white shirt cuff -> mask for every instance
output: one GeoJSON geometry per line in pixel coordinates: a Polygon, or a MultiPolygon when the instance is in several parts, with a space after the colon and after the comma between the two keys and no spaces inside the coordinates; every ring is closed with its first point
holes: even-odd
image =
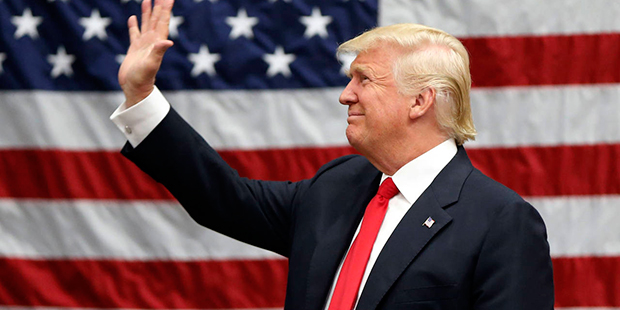
{"type": "Polygon", "coordinates": [[[126,107],[126,103],[121,104],[113,113],[109,118],[119,129],[125,136],[129,142],[133,147],[137,147],[155,128],[166,116],[170,109],[170,105],[156,86],[152,93],[140,102],[128,108],[126,107]]]}

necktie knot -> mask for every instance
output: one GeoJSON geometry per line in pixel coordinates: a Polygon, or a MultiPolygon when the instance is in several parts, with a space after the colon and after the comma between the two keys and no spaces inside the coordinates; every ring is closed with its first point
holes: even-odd
{"type": "Polygon", "coordinates": [[[387,177],[380,186],[377,194],[389,200],[397,194],[399,193],[399,191],[392,179],[393,178],[387,177]]]}

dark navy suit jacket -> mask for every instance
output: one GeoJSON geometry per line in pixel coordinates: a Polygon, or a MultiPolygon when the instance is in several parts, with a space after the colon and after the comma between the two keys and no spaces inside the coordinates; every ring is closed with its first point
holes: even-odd
{"type": "MultiPolygon", "coordinates": [[[[470,309],[487,310],[520,309],[524,310],[553,309],[554,298],[552,268],[545,226],[537,211],[514,192],[487,177],[472,166],[464,149],[459,147],[457,154],[413,205],[396,228],[378,257],[361,295],[357,309],[470,309]],[[436,221],[430,229],[422,224],[430,215],[436,221]]],[[[209,228],[250,244],[281,254],[289,258],[289,270],[285,309],[298,310],[307,309],[322,310],[337,269],[350,244],[368,203],[377,191],[381,173],[362,156],[354,155],[342,157],[323,166],[312,179],[295,182],[258,181],[242,178],[172,109],[166,117],[135,150],[127,143],[122,153],[157,181],[165,185],[197,222],[209,228]]]]}

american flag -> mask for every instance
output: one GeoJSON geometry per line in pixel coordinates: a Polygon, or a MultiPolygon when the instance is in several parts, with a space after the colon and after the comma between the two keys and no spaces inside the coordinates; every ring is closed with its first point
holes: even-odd
{"type": "MultiPolygon", "coordinates": [[[[345,141],[346,107],[338,105],[338,95],[347,81],[342,69],[352,59],[335,57],[336,45],[373,26],[405,22],[420,23],[446,30],[461,39],[470,52],[473,81],[472,108],[479,135],[476,142],[465,144],[473,163],[487,174],[520,193],[538,209],[547,224],[556,288],[556,309],[620,309],[620,41],[620,1],[610,0],[493,1],[489,0],[335,0],[327,1],[297,0],[177,0],[169,32],[175,44],[166,55],[156,83],[171,103],[241,174],[253,178],[294,181],[312,176],[318,167],[333,158],[354,152],[345,141]]],[[[0,0],[0,309],[54,308],[181,309],[266,309],[283,307],[287,267],[285,258],[229,239],[196,225],[167,192],[118,154],[125,139],[107,118],[123,99],[115,77],[128,45],[126,19],[139,11],[139,0],[0,0]]]]}

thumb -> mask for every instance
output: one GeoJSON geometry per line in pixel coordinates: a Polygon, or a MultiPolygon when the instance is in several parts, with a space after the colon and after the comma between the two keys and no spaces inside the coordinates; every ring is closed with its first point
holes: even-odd
{"type": "Polygon", "coordinates": [[[162,40],[164,41],[157,42],[154,46],[151,52],[151,56],[153,57],[155,61],[160,62],[161,62],[166,51],[172,46],[173,46],[173,42],[170,40],[162,40]]]}

